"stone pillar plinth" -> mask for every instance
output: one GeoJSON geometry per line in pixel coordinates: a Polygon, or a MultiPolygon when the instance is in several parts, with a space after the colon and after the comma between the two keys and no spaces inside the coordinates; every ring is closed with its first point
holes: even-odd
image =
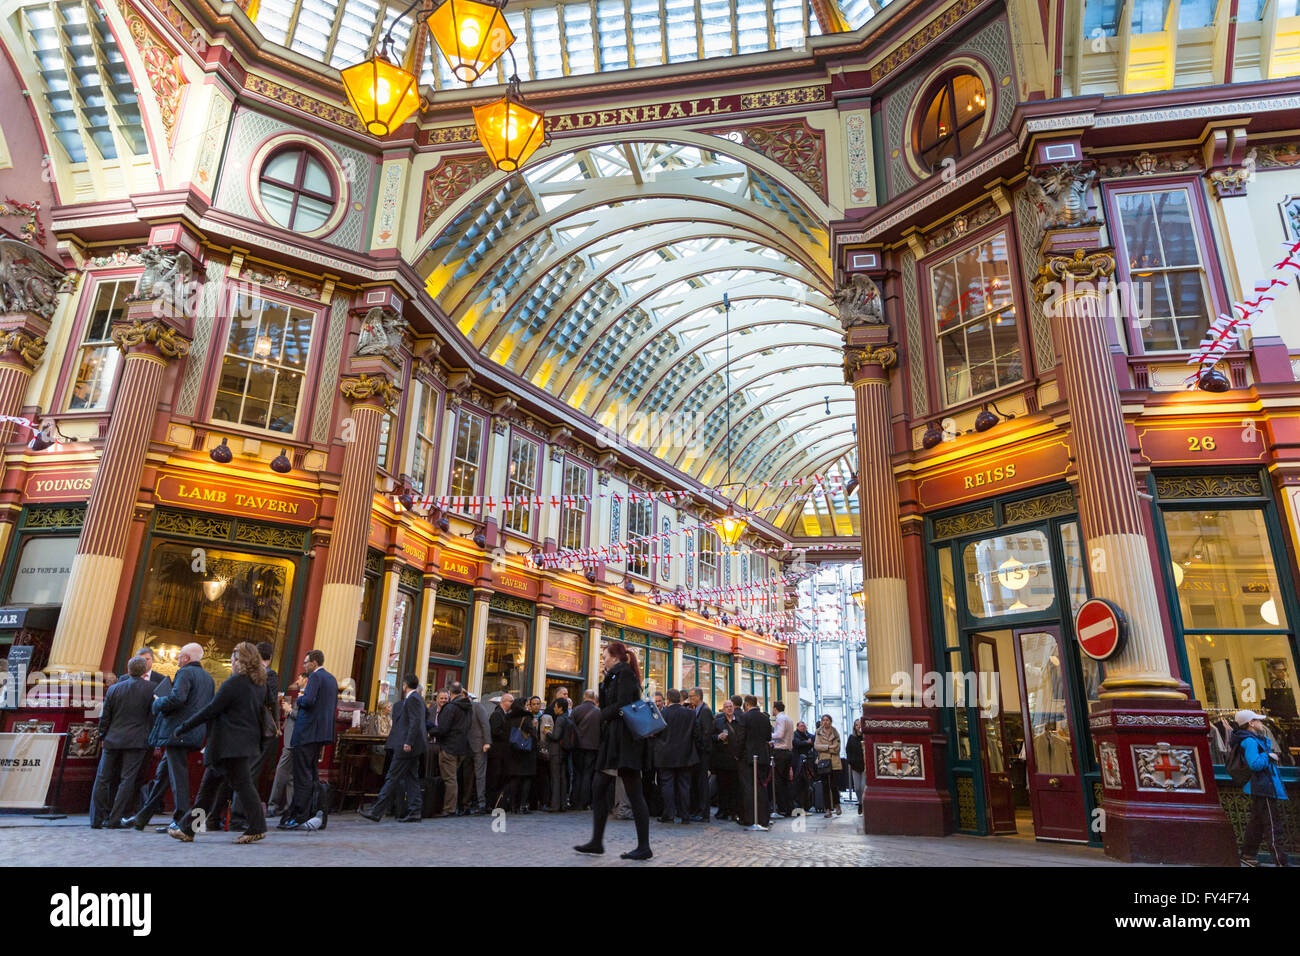
{"type": "Polygon", "coordinates": [[[51,650],[49,672],[73,674],[98,672],[108,636],[110,612],[116,603],[133,508],[136,502],[164,376],[169,363],[188,353],[188,320],[172,314],[163,299],[131,302],[124,321],[114,324],[111,337],[125,356],[99,469],[89,498],[86,518],[71,567],[63,604],[51,650]]]}
{"type": "Polygon", "coordinates": [[[396,403],[398,392],[384,372],[371,375],[364,372],[343,377],[339,387],[349,406],[350,427],[343,428],[344,439],[351,438],[346,447],[315,634],[311,646],[324,654],[326,668],[339,675],[341,683],[350,675],[363,594],[364,567],[382,423],[388,411],[396,403]]]}
{"type": "Polygon", "coordinates": [[[1078,475],[1080,525],[1088,553],[1092,596],[1111,601],[1127,619],[1127,640],[1105,664],[1101,707],[1089,717],[1104,776],[1104,841],[1107,854],[1127,861],[1229,863],[1235,861],[1235,843],[1230,825],[1218,802],[1211,766],[1205,716],[1183,682],[1173,676],[1155,578],[1106,334],[1114,260],[1109,250],[1079,248],[1066,255],[1054,248],[1049,234],[1036,290],[1054,324],[1062,359],[1060,382],[1069,399],[1071,444],[1078,475]],[[1156,766],[1155,753],[1165,754],[1161,767],[1175,763],[1181,768],[1164,776],[1159,769],[1142,784],[1141,766],[1156,766]]]}

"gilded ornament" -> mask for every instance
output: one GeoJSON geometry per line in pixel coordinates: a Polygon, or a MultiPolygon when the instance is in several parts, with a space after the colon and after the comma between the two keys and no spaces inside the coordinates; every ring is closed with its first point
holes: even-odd
{"type": "Polygon", "coordinates": [[[897,362],[897,348],[893,345],[883,345],[861,348],[849,348],[845,350],[844,361],[844,370],[846,382],[851,384],[857,372],[868,366],[877,365],[883,370],[887,370],[893,367],[897,362]]]}
{"type": "Polygon", "coordinates": [[[383,376],[371,376],[363,373],[358,376],[346,377],[340,382],[339,390],[351,402],[359,402],[378,397],[386,409],[392,409],[397,402],[400,391],[383,376]]]}
{"type": "Polygon", "coordinates": [[[144,344],[153,345],[161,355],[169,359],[184,357],[189,351],[190,343],[178,335],[174,329],[155,319],[146,321],[136,320],[130,323],[124,323],[114,326],[111,335],[112,341],[125,353],[144,344]]]}
{"type": "Polygon", "coordinates": [[[1082,249],[1077,249],[1072,256],[1050,256],[1043,264],[1035,281],[1035,290],[1041,300],[1045,300],[1061,292],[1063,287],[1067,290],[1081,283],[1092,283],[1097,286],[1106,281],[1113,275],[1115,268],[1115,259],[1110,253],[1104,252],[1089,253],[1082,249]]]}
{"type": "Polygon", "coordinates": [[[19,329],[0,333],[0,353],[11,352],[17,352],[27,364],[34,369],[41,361],[47,345],[46,338],[33,336],[25,330],[19,329]]]}

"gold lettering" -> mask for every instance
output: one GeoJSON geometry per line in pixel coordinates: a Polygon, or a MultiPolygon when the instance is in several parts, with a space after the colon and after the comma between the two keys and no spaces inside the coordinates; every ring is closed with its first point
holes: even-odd
{"type": "Polygon", "coordinates": [[[660,119],[660,112],[662,107],[659,105],[642,107],[642,122],[656,121],[660,119]]]}
{"type": "Polygon", "coordinates": [[[664,119],[685,118],[686,114],[680,103],[674,103],[669,106],[667,112],[664,117],[664,119]]]}
{"type": "Polygon", "coordinates": [[[580,129],[595,128],[597,118],[595,113],[584,113],[578,115],[578,120],[576,124],[576,128],[580,129]]]}
{"type": "Polygon", "coordinates": [[[606,126],[615,124],[617,115],[615,111],[600,111],[598,118],[598,122],[600,126],[606,126]]]}
{"type": "Polygon", "coordinates": [[[1009,464],[1006,468],[1006,476],[1009,478],[1014,477],[1016,472],[1016,468],[1015,464],[1009,464]]]}
{"type": "Polygon", "coordinates": [[[618,121],[619,125],[635,124],[640,121],[638,111],[634,108],[630,109],[624,108],[619,110],[619,116],[618,121]]]}
{"type": "Polygon", "coordinates": [[[557,132],[571,130],[574,128],[571,115],[566,114],[556,118],[553,123],[552,130],[557,132]]]}

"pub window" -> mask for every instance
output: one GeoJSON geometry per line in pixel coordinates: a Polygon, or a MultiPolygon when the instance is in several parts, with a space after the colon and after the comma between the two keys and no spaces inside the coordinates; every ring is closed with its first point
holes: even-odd
{"type": "Polygon", "coordinates": [[[644,695],[649,698],[656,692],[662,692],[670,686],[669,678],[671,643],[668,639],[625,628],[605,632],[602,642],[602,648],[612,640],[620,640],[636,654],[642,674],[644,695]]]}
{"type": "MultiPolygon", "coordinates": [[[[1265,713],[1268,730],[1278,743],[1283,766],[1293,766],[1300,751],[1296,662],[1293,651],[1294,623],[1289,617],[1277,570],[1277,555],[1269,539],[1267,515],[1262,507],[1230,508],[1209,504],[1193,509],[1161,508],[1171,563],[1169,572],[1176,594],[1190,681],[1212,717],[1229,720],[1236,709],[1247,708],[1265,713]]],[[[1225,763],[1227,749],[1216,745],[1226,739],[1211,734],[1211,753],[1215,763],[1225,763]]]]}
{"type": "Polygon", "coordinates": [[[78,541],[77,537],[42,537],[31,536],[23,543],[17,567],[6,599],[8,603],[28,605],[61,605],[78,541]]]}
{"type": "Polygon", "coordinates": [[[525,619],[492,613],[488,616],[483,685],[484,698],[492,699],[508,692],[517,698],[524,692],[527,680],[527,674],[530,622],[525,619]]]}
{"type": "Polygon", "coordinates": [[[531,500],[537,495],[539,472],[539,447],[537,443],[519,435],[512,435],[507,477],[506,494],[513,502],[506,511],[505,522],[507,529],[526,535],[535,536],[535,530],[537,510],[531,500]]]}
{"type": "Polygon", "coordinates": [[[562,493],[565,497],[562,503],[560,547],[564,549],[581,549],[586,547],[588,477],[588,470],[580,464],[566,459],[564,463],[562,486],[562,493]]]}
{"type": "Polygon", "coordinates": [[[546,660],[546,674],[570,675],[580,677],[584,669],[582,654],[584,641],[583,635],[576,631],[552,626],[548,633],[546,660]]]}
{"type": "Polygon", "coordinates": [[[647,537],[652,534],[653,511],[651,502],[638,500],[634,502],[629,502],[627,527],[628,533],[628,573],[644,577],[650,577],[650,543],[647,537]]]}
{"type": "Polygon", "coordinates": [[[915,152],[922,169],[938,171],[947,159],[957,159],[972,152],[979,143],[985,120],[986,94],[982,81],[972,73],[963,71],[948,76],[932,90],[923,109],[918,115],[915,133],[915,152]]]}
{"type": "Polygon", "coordinates": [[[431,483],[437,471],[436,446],[438,414],[438,392],[429,385],[417,381],[414,400],[414,445],[410,467],[410,476],[417,491],[422,494],[429,494],[432,489],[431,483]]]}
{"type": "MultiPolygon", "coordinates": [[[[483,450],[484,422],[482,417],[462,408],[458,413],[450,482],[448,493],[453,496],[472,497],[478,493],[480,468],[483,450]]],[[[468,506],[458,503],[456,507],[469,512],[468,506]]]]}
{"type": "Polygon", "coordinates": [[[1196,228],[1192,197],[1186,187],[1172,187],[1158,190],[1114,193],[1120,226],[1122,253],[1118,258],[1128,281],[1127,307],[1129,324],[1139,331],[1144,352],[1193,350],[1205,335],[1210,321],[1211,299],[1200,241],[1196,228]]]}
{"type": "Polygon", "coordinates": [[[746,659],[742,661],[741,676],[741,694],[753,694],[757,699],[760,710],[771,712],[770,704],[777,699],[779,672],[778,666],[751,661],[746,659]]]}
{"type": "Polygon", "coordinates": [[[392,704],[400,700],[405,691],[401,685],[402,675],[402,665],[411,635],[418,624],[418,597],[400,589],[396,597],[393,622],[389,634],[385,635],[385,658],[383,662],[383,676],[379,688],[378,701],[392,704]]]}
{"type": "Polygon", "coordinates": [[[392,459],[393,446],[392,437],[394,431],[395,415],[391,412],[387,412],[381,421],[379,441],[377,451],[377,467],[385,471],[392,471],[394,463],[392,459]]]}
{"type": "Polygon", "coordinates": [[[682,689],[685,693],[698,686],[703,692],[704,700],[716,713],[723,700],[730,697],[732,659],[730,654],[687,645],[683,648],[682,665],[682,689]]]}
{"type": "Polygon", "coordinates": [[[440,599],[436,600],[430,645],[430,654],[459,659],[463,657],[468,613],[468,608],[464,605],[440,599]]]}
{"type": "Polygon", "coordinates": [[[718,585],[718,571],[720,544],[717,534],[710,530],[701,529],[699,536],[699,578],[701,587],[712,587],[718,585]]]}
{"type": "Polygon", "coordinates": [[[295,432],[305,391],[304,383],[309,361],[314,315],[312,311],[256,297],[241,295],[236,297],[212,415],[213,421],[228,422],[288,435],[295,432]]]}
{"type": "Polygon", "coordinates": [[[93,411],[107,408],[121,357],[120,351],[110,338],[112,324],[125,318],[126,307],[125,297],[133,291],[136,279],[103,282],[96,285],[94,303],[85,323],[81,345],[77,356],[75,377],[67,400],[67,411],[93,411]]]}
{"type": "Polygon", "coordinates": [[[963,551],[968,609],[973,616],[982,618],[995,617],[1046,609],[1052,605],[1055,596],[1048,539],[1040,530],[1028,530],[988,538],[967,544],[963,551]]]}
{"type": "Polygon", "coordinates": [[[205,647],[202,666],[220,684],[230,676],[229,659],[234,647],[241,642],[269,642],[274,646],[273,662],[279,663],[288,633],[295,564],[287,559],[213,549],[206,549],[206,572],[197,574],[193,568],[193,546],[187,543],[158,542],[150,552],[132,646],[153,648],[156,670],[165,676],[174,676],[181,647],[193,641],[205,647]]]}
{"type": "Polygon", "coordinates": [[[1023,366],[1012,290],[1006,232],[997,233],[931,268],[931,277],[940,367],[946,405],[954,405],[1022,380],[1023,366]]]}

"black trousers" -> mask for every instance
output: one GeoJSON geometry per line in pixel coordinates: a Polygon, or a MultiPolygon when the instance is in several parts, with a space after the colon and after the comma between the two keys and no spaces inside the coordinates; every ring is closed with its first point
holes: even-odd
{"type": "Polygon", "coordinates": [[[775,802],[778,812],[786,816],[790,815],[793,810],[793,797],[791,781],[792,750],[773,749],[773,781],[775,802]]]}
{"type": "Polygon", "coordinates": [[[507,802],[510,812],[519,812],[527,807],[535,774],[526,774],[524,775],[513,775],[509,779],[507,802]]]}
{"type": "Polygon", "coordinates": [[[92,825],[101,825],[106,822],[116,825],[129,814],[129,807],[137,792],[136,785],[139,774],[149,750],[145,748],[106,749],[102,750],[93,786],[92,807],[92,825]],[[118,781],[115,792],[110,796],[110,788],[115,777],[118,781]]]}
{"type": "Polygon", "coordinates": [[[146,821],[160,809],[169,785],[173,793],[174,808],[173,821],[178,824],[188,813],[191,808],[188,766],[189,749],[181,747],[165,747],[163,759],[159,762],[154,778],[145,794],[140,815],[146,821]]]}
{"type": "Polygon", "coordinates": [[[829,812],[840,807],[840,800],[837,777],[837,771],[832,771],[820,777],[822,788],[822,805],[825,812],[829,812]]]}
{"type": "Polygon", "coordinates": [[[742,757],[738,773],[741,795],[739,811],[740,821],[746,825],[752,825],[756,822],[764,827],[770,825],[770,813],[767,789],[771,769],[760,757],[757,763],[757,789],[755,789],[755,759],[751,757],[742,757]],[[755,819],[755,806],[757,806],[757,819],[755,819]]]}
{"type": "Polygon", "coordinates": [[[322,746],[321,742],[300,745],[292,748],[293,760],[293,801],[285,817],[300,823],[304,822],[311,803],[317,780],[317,767],[322,746]]]}
{"type": "Polygon", "coordinates": [[[1243,857],[1253,858],[1257,855],[1261,842],[1267,841],[1267,845],[1277,866],[1285,866],[1288,858],[1283,845],[1283,815],[1279,801],[1272,797],[1253,795],[1251,799],[1251,814],[1243,834],[1241,853],[1243,857]]]}
{"type": "Polygon", "coordinates": [[[590,808],[592,797],[593,779],[597,750],[578,749],[573,751],[573,779],[572,808],[578,810],[585,810],[590,808]]]}
{"type": "Polygon", "coordinates": [[[486,805],[489,810],[497,805],[505,794],[508,782],[505,770],[505,757],[503,748],[509,745],[493,743],[487,755],[487,763],[485,779],[486,797],[486,805]],[[498,749],[502,749],[502,753],[497,754],[498,749]]]}
{"type": "Polygon", "coordinates": [[[265,817],[250,774],[250,757],[232,757],[220,761],[214,766],[206,767],[193,808],[179,823],[180,829],[192,835],[196,829],[217,830],[221,828],[213,812],[220,789],[227,785],[240,798],[247,809],[247,825],[244,832],[251,834],[266,833],[265,817]],[[197,826],[202,820],[202,827],[197,826]]]}
{"type": "Polygon", "coordinates": [[[551,773],[550,768],[551,758],[539,755],[530,798],[530,807],[540,809],[548,805],[551,799],[550,792],[551,773]]]}
{"type": "Polygon", "coordinates": [[[390,806],[397,801],[399,794],[403,796],[408,815],[421,816],[422,798],[419,780],[419,770],[423,757],[394,752],[384,782],[370,811],[372,816],[383,817],[390,806]]]}
{"type": "MultiPolygon", "coordinates": [[[[649,849],[649,811],[644,797],[640,771],[632,769],[619,769],[617,777],[622,780],[632,809],[638,843],[636,849],[649,849]]],[[[615,776],[598,770],[594,775],[592,798],[593,830],[591,842],[603,846],[603,836],[613,800],[615,776]]]]}
{"type": "MultiPolygon", "coordinates": [[[[229,783],[225,782],[220,788],[212,814],[219,819],[224,814],[227,803],[230,802],[232,826],[246,820],[238,795],[233,793],[229,783]]],[[[265,765],[275,751],[281,738],[277,735],[262,739],[261,749],[250,765],[249,771],[254,787],[254,791],[258,793],[258,783],[265,765]]]]}
{"type": "Polygon", "coordinates": [[[680,768],[658,768],[658,775],[663,807],[663,817],[669,818],[681,817],[689,820],[690,812],[690,780],[695,771],[693,767],[684,767],[680,768]]]}
{"type": "Polygon", "coordinates": [[[567,753],[553,751],[550,760],[550,809],[554,812],[560,812],[566,809],[566,803],[569,790],[569,774],[567,753]]]}
{"type": "Polygon", "coordinates": [[[713,774],[717,781],[718,795],[718,816],[736,816],[738,811],[738,787],[737,772],[733,770],[714,770],[713,774]]]}
{"type": "Polygon", "coordinates": [[[700,763],[692,769],[690,813],[708,819],[711,804],[709,780],[710,772],[710,752],[700,753],[700,763]]]}

